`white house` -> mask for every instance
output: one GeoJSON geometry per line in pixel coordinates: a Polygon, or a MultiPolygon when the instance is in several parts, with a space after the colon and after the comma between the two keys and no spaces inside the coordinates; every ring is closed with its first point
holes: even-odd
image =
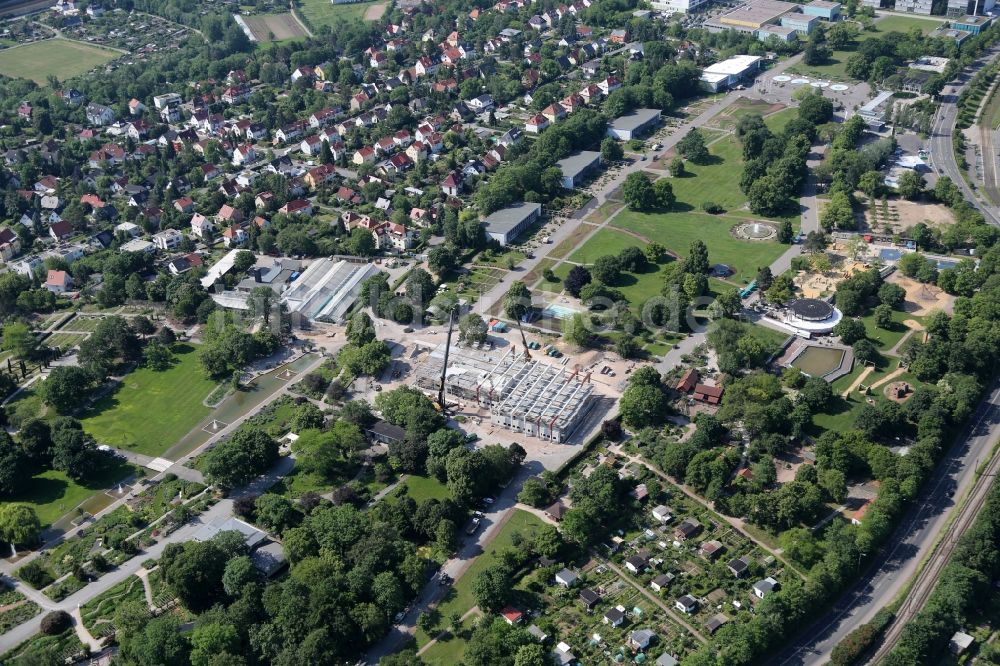
{"type": "Polygon", "coordinates": [[[179,231],[175,229],[169,229],[153,234],[152,241],[157,248],[162,251],[168,251],[173,250],[180,246],[183,239],[183,234],[179,231]]]}
{"type": "Polygon", "coordinates": [[[47,274],[47,279],[44,287],[49,291],[56,294],[63,294],[71,288],[72,283],[72,279],[66,271],[56,270],[49,270],[47,274]]]}

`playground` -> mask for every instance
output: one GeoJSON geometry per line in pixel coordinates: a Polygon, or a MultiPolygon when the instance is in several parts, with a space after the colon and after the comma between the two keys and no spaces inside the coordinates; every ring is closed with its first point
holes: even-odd
{"type": "Polygon", "coordinates": [[[935,310],[939,310],[950,313],[954,310],[955,297],[948,294],[935,285],[918,282],[917,280],[907,277],[896,271],[886,280],[901,286],[906,292],[904,309],[907,313],[918,316],[924,316],[935,310]]]}

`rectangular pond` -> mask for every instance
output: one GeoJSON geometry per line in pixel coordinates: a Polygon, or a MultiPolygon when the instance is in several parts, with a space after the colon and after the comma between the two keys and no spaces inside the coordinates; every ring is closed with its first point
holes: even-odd
{"type": "Polygon", "coordinates": [[[790,364],[812,377],[822,377],[837,369],[843,361],[845,353],[843,349],[821,347],[809,345],[790,364]]]}

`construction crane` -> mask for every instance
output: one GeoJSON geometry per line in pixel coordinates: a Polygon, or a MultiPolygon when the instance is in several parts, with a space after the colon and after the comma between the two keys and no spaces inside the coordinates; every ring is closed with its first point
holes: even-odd
{"type": "Polygon", "coordinates": [[[446,388],[445,384],[448,361],[456,311],[453,308],[449,314],[449,322],[441,374],[438,396],[438,403],[442,410],[446,409],[446,403],[445,398],[446,388]]]}

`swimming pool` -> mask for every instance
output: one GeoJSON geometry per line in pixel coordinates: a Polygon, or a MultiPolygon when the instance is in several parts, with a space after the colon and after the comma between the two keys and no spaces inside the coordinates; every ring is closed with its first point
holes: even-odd
{"type": "Polygon", "coordinates": [[[556,319],[565,320],[572,318],[579,311],[559,305],[552,304],[545,307],[541,312],[542,316],[556,319]]]}
{"type": "Polygon", "coordinates": [[[902,255],[902,251],[897,249],[888,248],[884,248],[880,250],[879,255],[880,258],[887,261],[898,261],[902,255]]]}
{"type": "Polygon", "coordinates": [[[955,267],[958,262],[953,260],[941,259],[935,259],[938,270],[951,269],[955,267]]]}

